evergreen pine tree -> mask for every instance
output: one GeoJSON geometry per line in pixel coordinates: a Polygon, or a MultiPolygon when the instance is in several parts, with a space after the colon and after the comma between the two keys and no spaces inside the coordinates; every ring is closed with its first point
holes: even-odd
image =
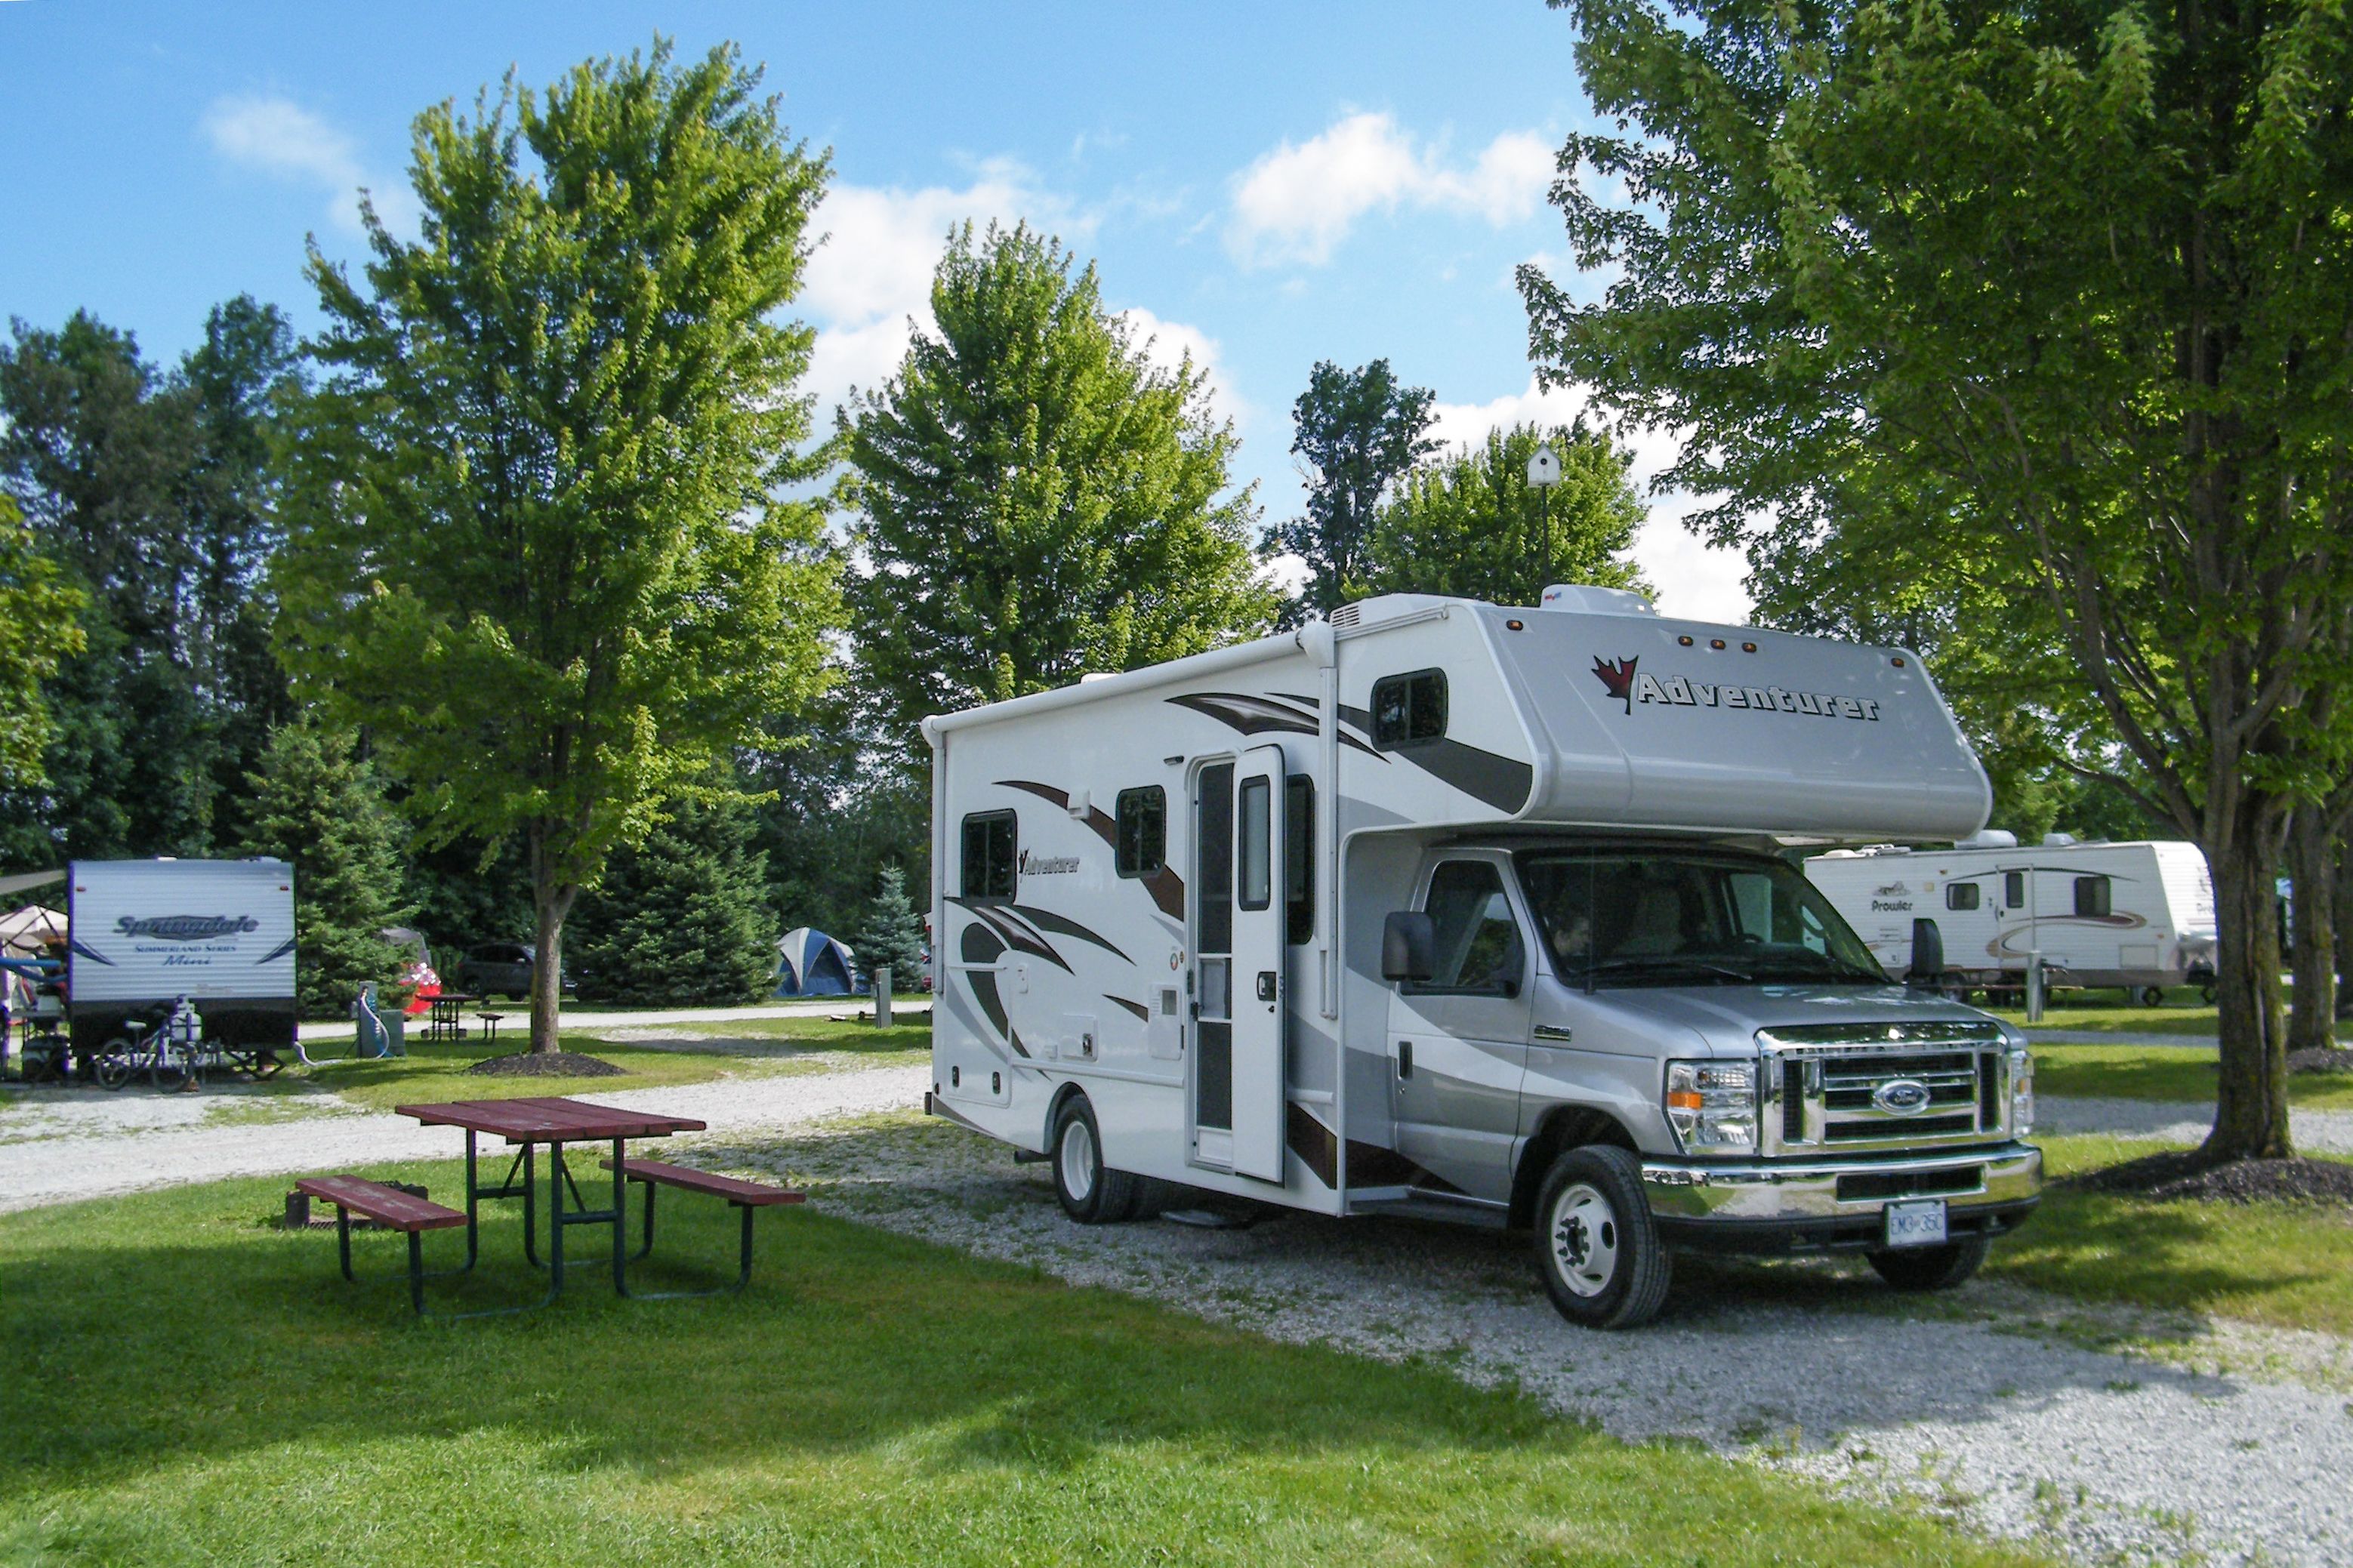
{"type": "Polygon", "coordinates": [[[914,990],[923,968],[924,932],[922,921],[906,896],[902,869],[888,865],[880,872],[878,891],[869,903],[866,917],[850,945],[861,968],[869,974],[886,965],[892,969],[894,991],[914,990]]]}
{"type": "Polygon", "coordinates": [[[757,998],[773,966],[776,924],[765,900],[765,858],[754,847],[757,826],[752,805],[739,795],[719,793],[733,783],[729,778],[716,791],[670,801],[668,817],[651,831],[641,847],[616,851],[598,887],[582,900],[570,923],[567,964],[583,1001],[644,1005],[737,1005],[757,998]]]}
{"type": "Polygon", "coordinates": [[[399,952],[376,933],[406,917],[402,900],[404,828],[385,801],[373,768],[354,755],[353,737],[300,721],[278,727],[261,752],[259,771],[248,776],[252,792],[244,853],[284,858],[294,867],[298,1002],[306,1016],[332,1016],[345,1014],[363,984],[396,978],[399,952]]]}

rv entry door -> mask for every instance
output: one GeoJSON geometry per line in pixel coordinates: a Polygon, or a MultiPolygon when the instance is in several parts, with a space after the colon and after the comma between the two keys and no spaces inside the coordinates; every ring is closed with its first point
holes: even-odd
{"type": "Polygon", "coordinates": [[[1279,890],[1283,858],[1283,760],[1279,747],[1262,746],[1200,769],[1196,784],[1196,1009],[1198,1047],[1193,1064],[1194,1157],[1197,1163],[1276,1183],[1283,1179],[1283,974],[1284,905],[1279,890]]]}

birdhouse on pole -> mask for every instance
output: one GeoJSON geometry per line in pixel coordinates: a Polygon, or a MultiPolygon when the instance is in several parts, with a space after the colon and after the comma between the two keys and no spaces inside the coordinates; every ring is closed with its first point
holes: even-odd
{"type": "Polygon", "coordinates": [[[1558,458],[1547,443],[1540,446],[1528,462],[1526,471],[1528,484],[1540,489],[1548,489],[1559,482],[1560,473],[1558,458]]]}

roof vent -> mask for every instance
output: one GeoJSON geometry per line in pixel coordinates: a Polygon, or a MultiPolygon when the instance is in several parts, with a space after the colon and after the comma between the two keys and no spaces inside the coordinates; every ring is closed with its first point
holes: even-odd
{"type": "Polygon", "coordinates": [[[1987,828],[1956,843],[1954,847],[1961,849],[2000,849],[2016,848],[2018,841],[2015,833],[2006,830],[1987,828]]]}
{"type": "Polygon", "coordinates": [[[2042,842],[2044,847],[2073,847],[2080,843],[2076,836],[2068,833],[2053,831],[2046,833],[2042,842]]]}
{"type": "Polygon", "coordinates": [[[1359,624],[1361,611],[1358,604],[1353,603],[1337,607],[1329,614],[1328,622],[1335,630],[1355,627],[1359,624]]]}
{"type": "Polygon", "coordinates": [[[1656,608],[1646,596],[1630,591],[1588,584],[1555,584],[1546,585],[1541,594],[1540,607],[1548,610],[1620,616],[1656,616],[1656,608]]]}

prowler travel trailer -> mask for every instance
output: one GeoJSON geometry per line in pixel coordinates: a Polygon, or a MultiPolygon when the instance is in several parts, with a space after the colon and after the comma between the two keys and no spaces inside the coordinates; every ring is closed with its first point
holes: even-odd
{"type": "Polygon", "coordinates": [[[2190,842],[2082,843],[2056,838],[2022,849],[2010,833],[1986,833],[1949,848],[1908,849],[1886,845],[1828,852],[1807,861],[1806,873],[1891,972],[1911,967],[1912,921],[1925,914],[1939,923],[1948,979],[1957,986],[2022,990],[2030,954],[2040,952],[2052,985],[2116,986],[2158,1002],[2165,986],[2212,984],[2217,929],[2213,889],[2203,853],[2190,842]]]}
{"type": "Polygon", "coordinates": [[[1671,1247],[1858,1249],[1900,1288],[1957,1283],[2038,1201],[2030,1063],[2021,1036],[1978,1011],[1895,984],[1784,853],[1786,844],[1969,835],[1989,811],[1988,783],[1919,660],[1908,652],[1659,617],[1633,594],[1550,588],[1540,610],[1412,595],[1373,598],[1293,633],[925,721],[934,753],[934,1080],[926,1109],[1048,1160],[1063,1208],[1084,1223],[1131,1218],[1160,1182],[1329,1215],[1387,1214],[1533,1227],[1539,1276],[1566,1317],[1601,1327],[1641,1322],[1664,1299],[1671,1247]]]}

